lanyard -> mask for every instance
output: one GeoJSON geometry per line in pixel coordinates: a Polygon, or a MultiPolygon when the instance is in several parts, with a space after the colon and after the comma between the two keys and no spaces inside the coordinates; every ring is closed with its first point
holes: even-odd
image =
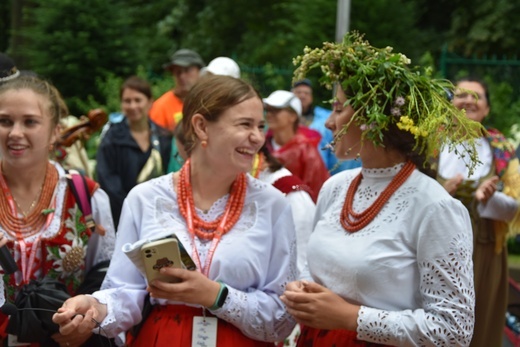
{"type": "Polygon", "coordinates": [[[213,239],[210,248],[206,257],[205,264],[203,268],[202,266],[195,242],[195,235],[192,216],[192,211],[191,206],[187,206],[187,220],[188,230],[191,238],[192,244],[192,257],[196,263],[197,267],[205,276],[209,278],[209,271],[214,253],[219,242],[223,234],[223,230],[226,223],[229,212],[229,209],[225,211],[225,214],[217,228],[215,233],[216,235],[213,239]]]}

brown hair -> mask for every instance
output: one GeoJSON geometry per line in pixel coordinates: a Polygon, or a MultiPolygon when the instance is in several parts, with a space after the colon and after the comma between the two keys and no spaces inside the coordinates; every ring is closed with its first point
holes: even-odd
{"type": "Polygon", "coordinates": [[[51,121],[54,126],[58,125],[61,119],[67,117],[69,113],[68,109],[59,91],[49,82],[38,77],[32,76],[20,76],[20,77],[13,79],[2,84],[0,84],[0,94],[13,90],[17,90],[28,89],[42,96],[49,101],[49,106],[48,110],[51,116],[51,121]]]}
{"type": "Polygon", "coordinates": [[[224,111],[248,99],[257,97],[261,100],[259,93],[249,84],[240,79],[221,75],[205,75],[199,79],[190,91],[184,100],[183,111],[182,126],[184,131],[185,149],[189,157],[197,141],[197,138],[191,123],[192,117],[196,114],[200,114],[209,122],[216,122],[224,111]]]}
{"type": "Polygon", "coordinates": [[[120,99],[122,99],[123,92],[127,89],[131,89],[143,94],[149,99],[152,99],[152,93],[150,84],[145,80],[137,76],[131,76],[125,80],[121,86],[120,91],[120,99]]]}

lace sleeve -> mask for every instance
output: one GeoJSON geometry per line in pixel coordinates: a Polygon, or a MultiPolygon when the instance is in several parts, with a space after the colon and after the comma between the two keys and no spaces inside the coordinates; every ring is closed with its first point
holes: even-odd
{"type": "Polygon", "coordinates": [[[417,245],[417,263],[420,279],[419,293],[417,298],[420,309],[399,311],[388,311],[362,306],[358,316],[358,338],[367,341],[391,345],[444,346],[468,346],[471,340],[474,322],[474,307],[475,299],[473,286],[472,241],[471,226],[467,210],[456,200],[446,200],[427,208],[423,215],[422,221],[414,231],[417,245]]]}
{"type": "Polygon", "coordinates": [[[290,334],[296,323],[279,298],[285,290],[286,284],[296,279],[296,243],[293,222],[291,216],[290,206],[286,205],[285,210],[273,227],[272,252],[270,263],[266,266],[267,276],[265,283],[256,288],[251,288],[246,291],[229,288],[229,294],[222,308],[213,311],[214,314],[238,327],[245,335],[258,340],[272,342],[281,341],[290,334]]]}

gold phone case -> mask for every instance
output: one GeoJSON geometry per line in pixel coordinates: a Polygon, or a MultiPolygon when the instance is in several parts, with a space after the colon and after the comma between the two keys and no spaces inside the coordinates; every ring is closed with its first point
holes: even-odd
{"type": "Polygon", "coordinates": [[[172,238],[168,238],[150,242],[141,247],[141,254],[145,266],[146,276],[149,283],[154,280],[159,280],[164,282],[175,283],[181,280],[170,276],[163,275],[159,272],[161,268],[166,267],[183,268],[182,261],[181,262],[180,252],[177,239],[172,238]]]}

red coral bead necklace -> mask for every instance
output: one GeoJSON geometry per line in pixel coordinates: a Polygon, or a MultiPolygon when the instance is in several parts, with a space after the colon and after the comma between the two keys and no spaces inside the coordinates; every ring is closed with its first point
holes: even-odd
{"type": "Polygon", "coordinates": [[[361,172],[354,178],[348,189],[343,207],[341,213],[340,220],[344,229],[351,233],[359,231],[368,225],[378,214],[389,199],[401,185],[405,182],[415,169],[416,167],[412,162],[408,161],[397,174],[390,183],[373,203],[361,213],[354,212],[353,207],[353,202],[355,193],[363,177],[361,172]]]}

